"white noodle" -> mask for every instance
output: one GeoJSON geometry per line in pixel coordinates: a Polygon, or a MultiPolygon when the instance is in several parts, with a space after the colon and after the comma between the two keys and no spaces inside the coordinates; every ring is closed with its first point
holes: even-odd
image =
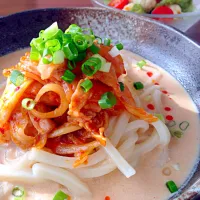
{"type": "Polygon", "coordinates": [[[91,193],[88,188],[87,185],[80,180],[75,175],[68,171],[57,167],[53,167],[49,165],[36,163],[38,164],[36,164],[33,165],[32,169],[34,176],[42,178],[46,180],[50,180],[58,183],[64,186],[69,189],[73,196],[80,196],[78,197],[85,196],[91,199],[91,193]]]}
{"type": "Polygon", "coordinates": [[[130,114],[129,113],[125,111],[125,112],[122,113],[118,118],[113,131],[113,134],[110,139],[112,144],[116,147],[119,142],[122,136],[125,131],[125,127],[126,127],[128,123],[130,118],[130,114]]]}
{"type": "MultiPolygon", "coordinates": [[[[68,169],[74,169],[73,165],[76,160],[76,158],[72,157],[68,157],[56,155],[45,151],[34,148],[30,151],[28,158],[28,159],[32,161],[39,162],[47,164],[58,167],[60,167],[68,169]],[[52,161],[53,159],[53,163],[52,161]]],[[[104,148],[100,148],[100,150],[89,156],[88,160],[88,164],[86,165],[83,164],[83,165],[78,166],[78,168],[82,168],[94,165],[100,162],[105,159],[107,155],[106,155],[104,150],[102,149],[104,148]]]]}
{"type": "Polygon", "coordinates": [[[140,99],[142,99],[151,94],[157,89],[160,89],[160,86],[156,85],[154,85],[149,87],[143,90],[145,91],[140,95],[140,99]]]}
{"type": "Polygon", "coordinates": [[[135,174],[136,172],[122,156],[119,152],[112,144],[109,140],[110,139],[107,139],[106,144],[106,146],[104,147],[106,151],[110,157],[117,166],[120,171],[128,178],[129,178],[135,174]]]}
{"type": "Polygon", "coordinates": [[[155,111],[160,114],[163,112],[162,104],[161,100],[162,92],[161,94],[160,90],[155,90],[152,96],[153,97],[153,101],[155,106],[155,111]]]}
{"type": "Polygon", "coordinates": [[[160,144],[164,146],[168,145],[170,141],[171,137],[170,133],[166,125],[160,120],[157,121],[152,123],[152,124],[155,128],[160,138],[160,144]]]}
{"type": "Polygon", "coordinates": [[[147,131],[149,129],[149,125],[146,121],[142,120],[137,120],[133,121],[129,123],[128,124],[126,128],[125,133],[129,132],[130,131],[134,131],[139,129],[143,129],[142,130],[143,133],[147,131]]]}
{"type": "Polygon", "coordinates": [[[29,184],[39,183],[45,181],[40,177],[35,177],[32,173],[31,169],[23,170],[17,170],[10,167],[4,165],[0,165],[0,181],[15,182],[20,182],[24,183],[29,184]]]}

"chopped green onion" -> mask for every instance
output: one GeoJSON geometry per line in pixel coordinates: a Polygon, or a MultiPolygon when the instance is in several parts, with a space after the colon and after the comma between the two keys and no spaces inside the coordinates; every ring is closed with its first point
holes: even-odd
{"type": "Polygon", "coordinates": [[[29,98],[26,98],[22,100],[22,107],[26,109],[26,110],[30,110],[34,109],[35,105],[36,104],[34,100],[29,98]]]}
{"type": "Polygon", "coordinates": [[[116,106],[117,100],[115,96],[112,92],[108,92],[104,93],[101,97],[101,98],[98,102],[99,106],[103,109],[105,109],[112,108],[115,104],[116,106]]]}
{"type": "Polygon", "coordinates": [[[140,82],[136,82],[133,84],[136,90],[140,90],[144,88],[144,85],[140,82]]]}
{"type": "Polygon", "coordinates": [[[145,60],[140,60],[142,61],[137,62],[137,66],[140,67],[141,70],[147,63],[145,60]]]}
{"type": "Polygon", "coordinates": [[[88,47],[88,48],[92,46],[93,45],[93,41],[94,39],[92,36],[86,35],[84,36],[87,41],[88,47]]]}
{"type": "Polygon", "coordinates": [[[37,51],[42,52],[43,52],[43,51],[45,47],[45,43],[43,39],[41,38],[33,38],[30,44],[30,45],[33,49],[33,46],[36,50],[37,48],[37,51]]]}
{"type": "Polygon", "coordinates": [[[81,67],[82,72],[86,75],[88,76],[92,76],[93,75],[101,68],[102,62],[100,58],[94,57],[89,58],[86,62],[85,61],[81,67]]]}
{"type": "Polygon", "coordinates": [[[170,122],[166,125],[169,127],[172,127],[176,125],[176,122],[173,120],[169,121],[170,122]]]}
{"type": "Polygon", "coordinates": [[[25,195],[25,191],[24,188],[17,186],[15,186],[12,191],[12,195],[15,197],[23,197],[25,195]]]}
{"type": "Polygon", "coordinates": [[[15,86],[19,86],[23,84],[24,80],[24,76],[21,72],[17,70],[13,70],[11,73],[10,80],[15,86]]]}
{"type": "Polygon", "coordinates": [[[189,123],[187,121],[183,121],[183,122],[179,124],[179,128],[183,131],[184,131],[189,127],[189,123]]]}
{"type": "Polygon", "coordinates": [[[53,200],[69,200],[69,196],[67,194],[60,190],[60,191],[57,192],[53,198],[53,200]]]}
{"type": "Polygon", "coordinates": [[[120,52],[116,46],[114,46],[108,53],[114,58],[115,57],[121,54],[120,53],[120,52]]]}
{"type": "Polygon", "coordinates": [[[102,38],[101,38],[97,36],[95,36],[95,40],[96,40],[98,44],[102,44],[102,38]]]}
{"type": "Polygon", "coordinates": [[[175,182],[171,180],[171,181],[166,182],[166,185],[170,192],[173,193],[178,191],[178,187],[176,186],[175,182]]]}
{"type": "Polygon", "coordinates": [[[170,132],[172,137],[180,138],[184,135],[183,134],[181,131],[177,130],[171,130],[170,132]]]}
{"type": "Polygon", "coordinates": [[[121,92],[122,91],[124,91],[125,87],[124,88],[124,83],[123,82],[119,82],[121,92]]]}
{"type": "Polygon", "coordinates": [[[76,44],[71,43],[67,43],[63,48],[64,53],[66,58],[69,60],[73,60],[77,58],[78,56],[78,51],[75,45],[76,44]]]}
{"type": "Polygon", "coordinates": [[[79,85],[83,88],[84,92],[88,92],[93,86],[93,84],[91,80],[88,79],[86,80],[79,85]]]}
{"type": "Polygon", "coordinates": [[[106,46],[110,46],[111,44],[111,39],[107,38],[105,38],[104,41],[104,45],[106,46]]]}
{"type": "Polygon", "coordinates": [[[69,43],[73,42],[71,34],[63,34],[62,39],[63,39],[63,43],[65,46],[68,42],[69,43]]]}
{"type": "Polygon", "coordinates": [[[50,51],[55,52],[61,49],[61,45],[58,39],[51,39],[53,40],[48,40],[45,44],[45,48],[49,49],[50,51]]]}
{"type": "Polygon", "coordinates": [[[116,46],[118,50],[122,50],[123,48],[123,44],[122,43],[118,43],[117,45],[116,43],[116,46]]]}
{"type": "Polygon", "coordinates": [[[102,56],[98,54],[95,54],[91,57],[98,58],[101,60],[101,66],[105,65],[106,63],[106,59],[102,57],[102,56]]]}
{"type": "Polygon", "coordinates": [[[145,13],[145,11],[141,4],[134,4],[134,5],[131,10],[132,12],[140,14],[145,13]]]}
{"type": "Polygon", "coordinates": [[[80,26],[79,28],[79,26],[75,24],[71,24],[65,32],[66,33],[76,34],[77,33],[82,33],[82,30],[80,26]]]}
{"type": "Polygon", "coordinates": [[[72,83],[76,77],[76,75],[72,72],[70,70],[66,70],[64,74],[61,78],[62,78],[62,80],[66,81],[68,83],[72,83]]]}
{"type": "Polygon", "coordinates": [[[84,60],[85,59],[87,55],[85,51],[83,52],[79,52],[78,57],[75,59],[74,60],[75,62],[79,62],[84,60]]]}
{"type": "Polygon", "coordinates": [[[47,57],[43,57],[42,59],[42,62],[45,64],[49,64],[53,61],[53,57],[51,56],[47,57]]]}
{"type": "Polygon", "coordinates": [[[65,57],[63,51],[59,50],[60,51],[56,51],[53,55],[53,63],[56,64],[60,64],[64,62],[65,57]]]}
{"type": "Polygon", "coordinates": [[[30,59],[33,61],[39,61],[40,57],[41,57],[39,52],[35,47],[31,47],[30,55],[30,59]]]}
{"type": "Polygon", "coordinates": [[[43,31],[42,29],[39,33],[39,38],[43,38],[44,29],[43,31]]]}
{"type": "Polygon", "coordinates": [[[165,119],[163,115],[161,114],[155,114],[156,117],[164,123],[165,123],[165,119]]]}
{"type": "Polygon", "coordinates": [[[94,44],[93,43],[90,47],[90,51],[95,54],[98,54],[100,50],[101,49],[94,44]]]}
{"type": "Polygon", "coordinates": [[[75,35],[73,38],[73,40],[76,46],[79,51],[85,51],[88,47],[88,43],[84,36],[80,35],[75,35]]]}
{"type": "Polygon", "coordinates": [[[111,67],[111,63],[109,62],[108,62],[101,66],[100,70],[99,68],[99,71],[108,73],[109,72],[111,67]]]}
{"type": "Polygon", "coordinates": [[[42,36],[45,40],[50,39],[55,35],[57,34],[55,33],[57,33],[59,29],[58,30],[58,26],[57,22],[54,22],[52,25],[45,30],[44,31],[42,34],[42,36]]]}
{"type": "Polygon", "coordinates": [[[70,70],[74,70],[76,68],[76,64],[75,61],[69,61],[68,59],[68,67],[70,70]]]}
{"type": "Polygon", "coordinates": [[[44,49],[43,54],[42,61],[44,64],[48,64],[52,62],[53,60],[52,51],[51,53],[50,49],[46,49],[48,48],[44,49]]]}

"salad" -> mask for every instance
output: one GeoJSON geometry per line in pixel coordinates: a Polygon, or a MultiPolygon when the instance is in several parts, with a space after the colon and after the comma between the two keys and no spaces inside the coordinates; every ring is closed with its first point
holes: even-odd
{"type": "Polygon", "coordinates": [[[115,8],[127,11],[134,12],[140,14],[145,14],[143,13],[150,14],[180,14],[186,12],[191,12],[194,10],[193,1],[194,0],[109,0],[105,2],[107,5],[115,8]]]}

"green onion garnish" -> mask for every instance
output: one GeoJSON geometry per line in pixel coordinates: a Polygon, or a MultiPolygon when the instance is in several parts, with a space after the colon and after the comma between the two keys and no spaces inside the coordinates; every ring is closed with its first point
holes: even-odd
{"type": "Polygon", "coordinates": [[[101,67],[102,63],[100,58],[94,57],[89,58],[86,62],[85,61],[81,67],[82,72],[86,75],[89,76],[91,76],[95,74],[101,67]]]}
{"type": "Polygon", "coordinates": [[[80,26],[79,28],[79,26],[75,24],[71,24],[65,32],[66,33],[76,34],[77,33],[82,33],[82,30],[80,26]]]}
{"type": "Polygon", "coordinates": [[[88,79],[86,80],[80,84],[81,88],[85,91],[83,92],[88,92],[93,86],[93,84],[91,80],[88,79]]]}
{"type": "Polygon", "coordinates": [[[54,39],[46,41],[45,46],[45,48],[49,49],[51,52],[55,52],[61,49],[61,45],[58,39],[54,39]]]}
{"type": "Polygon", "coordinates": [[[97,36],[95,36],[95,40],[96,40],[98,44],[102,44],[102,38],[101,38],[97,36]]]}
{"type": "Polygon", "coordinates": [[[39,61],[40,57],[41,57],[39,52],[35,47],[31,47],[30,55],[30,59],[33,61],[39,61]]]}
{"type": "Polygon", "coordinates": [[[72,83],[73,81],[76,77],[76,75],[72,72],[70,70],[66,70],[64,74],[61,78],[62,78],[62,80],[66,81],[68,83],[72,83]]]}
{"type": "Polygon", "coordinates": [[[171,180],[171,181],[166,182],[166,185],[170,192],[173,193],[178,191],[178,187],[176,186],[175,182],[171,180]]]}
{"type": "Polygon", "coordinates": [[[53,55],[53,63],[56,64],[60,64],[64,62],[65,57],[63,51],[59,50],[60,51],[56,51],[53,55]]]}
{"type": "Polygon", "coordinates": [[[123,82],[119,82],[121,92],[122,91],[124,91],[125,87],[124,88],[124,83],[123,82]]]}
{"type": "Polygon", "coordinates": [[[118,50],[122,50],[123,48],[123,44],[122,43],[118,43],[117,45],[116,43],[116,46],[118,50]]]}
{"type": "Polygon", "coordinates": [[[24,76],[21,72],[17,70],[13,70],[11,73],[10,80],[15,86],[19,86],[23,84],[24,80],[24,76]]]}
{"type": "Polygon", "coordinates": [[[15,197],[23,197],[25,195],[25,191],[24,188],[17,186],[15,186],[12,191],[12,195],[15,197]]]}
{"type": "Polygon", "coordinates": [[[63,39],[63,43],[65,46],[68,42],[69,43],[73,42],[71,34],[63,34],[62,39],[63,39]]]}
{"type": "Polygon", "coordinates": [[[78,57],[75,59],[74,60],[75,62],[79,62],[84,60],[86,57],[87,56],[86,51],[82,52],[79,52],[78,57]]]}
{"type": "Polygon", "coordinates": [[[45,64],[48,64],[52,62],[53,60],[53,58],[52,53],[50,49],[45,48],[43,52],[42,62],[45,64]]]}
{"type": "Polygon", "coordinates": [[[139,69],[141,69],[147,64],[145,60],[140,60],[142,61],[137,62],[137,66],[141,68],[139,69]]]}
{"type": "Polygon", "coordinates": [[[82,35],[75,35],[73,38],[73,40],[76,46],[79,51],[85,51],[88,47],[88,43],[84,36],[82,35]]]}
{"type": "Polygon", "coordinates": [[[166,125],[169,127],[172,127],[176,125],[176,123],[173,119],[172,121],[168,121],[170,122],[166,125]]]}
{"type": "Polygon", "coordinates": [[[181,131],[177,130],[171,130],[170,132],[172,137],[180,138],[184,135],[183,134],[181,131]]]}
{"type": "Polygon", "coordinates": [[[165,123],[165,119],[163,115],[161,114],[154,114],[156,117],[164,123],[165,123]]]}
{"type": "Polygon", "coordinates": [[[57,192],[53,198],[53,200],[69,200],[69,196],[67,194],[60,190],[60,191],[57,192]]]}
{"type": "Polygon", "coordinates": [[[106,59],[102,57],[102,56],[98,54],[95,54],[91,57],[98,58],[101,60],[101,66],[105,65],[106,63],[106,59]]]}
{"type": "Polygon", "coordinates": [[[63,49],[65,56],[68,60],[73,60],[77,58],[78,56],[78,51],[76,47],[73,43],[67,43],[63,48],[63,49]]]}
{"type": "Polygon", "coordinates": [[[189,127],[189,123],[186,121],[184,121],[179,124],[179,128],[183,131],[184,131],[189,127]]]}
{"type": "Polygon", "coordinates": [[[57,22],[54,22],[52,25],[45,30],[44,31],[42,34],[42,36],[45,40],[50,39],[55,35],[57,34],[55,33],[57,33],[59,29],[58,30],[58,26],[57,22]]]}
{"type": "Polygon", "coordinates": [[[76,68],[76,64],[75,61],[69,61],[68,59],[68,67],[67,65],[68,69],[73,70],[76,68]]]}
{"type": "Polygon", "coordinates": [[[41,38],[33,38],[30,44],[30,46],[35,48],[36,49],[40,52],[42,52],[43,51],[45,47],[45,43],[43,39],[41,38]]]}
{"type": "Polygon", "coordinates": [[[133,84],[136,90],[140,90],[144,88],[144,85],[140,82],[136,82],[133,84]]]}
{"type": "Polygon", "coordinates": [[[109,62],[108,62],[101,66],[100,70],[99,68],[99,71],[108,73],[109,72],[111,67],[111,63],[109,62]]]}
{"type": "Polygon", "coordinates": [[[29,98],[26,98],[22,100],[22,107],[26,109],[26,110],[30,110],[34,109],[35,105],[36,104],[34,100],[29,98]]]}
{"type": "Polygon", "coordinates": [[[101,49],[94,44],[93,43],[90,47],[90,51],[95,54],[98,54],[100,50],[101,49]]]}
{"type": "Polygon", "coordinates": [[[106,46],[110,46],[111,44],[111,39],[107,38],[105,38],[104,41],[104,45],[106,46]]]}
{"type": "Polygon", "coordinates": [[[98,102],[99,106],[103,109],[107,109],[113,107],[115,104],[116,106],[117,100],[115,96],[112,92],[107,92],[105,93],[101,96],[101,98],[98,102]]]}
{"type": "Polygon", "coordinates": [[[88,48],[92,46],[93,45],[94,37],[95,36],[84,35],[86,36],[84,36],[87,41],[88,47],[88,48]]]}

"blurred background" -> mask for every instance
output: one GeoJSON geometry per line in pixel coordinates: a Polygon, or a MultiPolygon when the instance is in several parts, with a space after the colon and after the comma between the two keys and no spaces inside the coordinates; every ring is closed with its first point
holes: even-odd
{"type": "Polygon", "coordinates": [[[39,8],[58,7],[67,7],[86,6],[91,6],[90,0],[0,0],[0,16],[9,14],[25,10],[39,8]]]}
{"type": "MultiPolygon", "coordinates": [[[[41,8],[60,7],[58,8],[65,7],[82,7],[93,6],[91,2],[91,0],[0,0],[0,16],[3,16],[8,15],[13,13],[22,11],[27,10],[41,8]]],[[[191,28],[187,29],[187,31],[178,27],[174,26],[179,29],[180,29],[188,35],[188,36],[197,41],[200,42],[200,21],[193,25],[195,23],[192,23],[190,24],[191,28]]],[[[199,1],[200,3],[200,0],[196,0],[199,1]]]]}

